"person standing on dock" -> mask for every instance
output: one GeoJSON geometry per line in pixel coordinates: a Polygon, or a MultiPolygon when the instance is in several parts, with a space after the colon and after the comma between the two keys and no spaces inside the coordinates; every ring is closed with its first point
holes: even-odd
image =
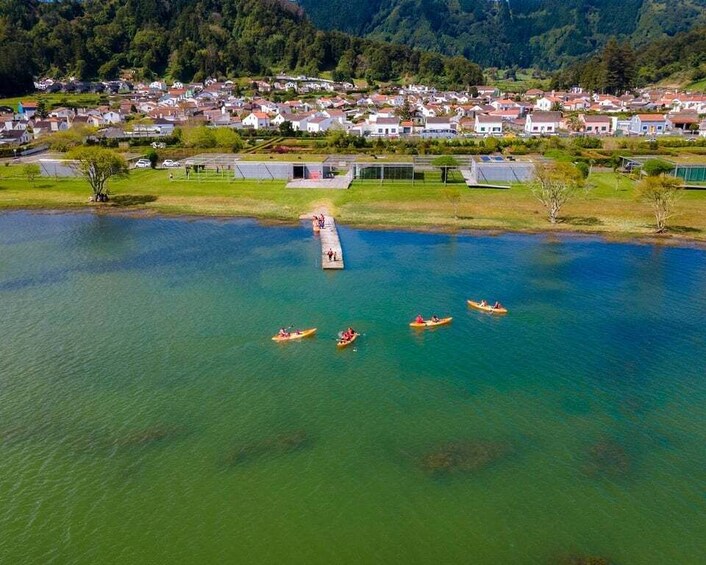
{"type": "Polygon", "coordinates": [[[329,261],[332,261],[333,259],[334,253],[332,249],[330,247],[327,253],[327,254],[329,261]]]}

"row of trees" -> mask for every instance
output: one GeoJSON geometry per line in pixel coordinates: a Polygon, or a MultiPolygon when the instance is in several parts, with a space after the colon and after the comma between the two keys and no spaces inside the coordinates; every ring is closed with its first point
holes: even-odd
{"type": "Polygon", "coordinates": [[[409,76],[440,86],[457,88],[482,83],[482,68],[462,57],[448,57],[403,46],[353,37],[343,33],[318,31],[293,2],[276,0],[182,0],[171,2],[152,0],[104,0],[100,2],[69,1],[48,3],[31,0],[0,0],[0,94],[10,95],[31,90],[33,74],[109,79],[117,78],[122,68],[135,69],[139,78],[166,76],[184,81],[199,81],[209,77],[269,75],[275,70],[299,71],[311,75],[330,70],[338,81],[361,76],[376,82],[409,76]]]}

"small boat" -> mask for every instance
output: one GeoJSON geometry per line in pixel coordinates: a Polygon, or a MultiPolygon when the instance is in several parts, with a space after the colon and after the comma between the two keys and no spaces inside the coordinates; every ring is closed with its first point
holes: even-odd
{"type": "Polygon", "coordinates": [[[288,341],[297,340],[308,337],[312,335],[316,332],[317,328],[313,328],[309,329],[292,331],[289,335],[285,336],[276,335],[272,337],[273,341],[281,342],[288,341]]]}
{"type": "Polygon", "coordinates": [[[498,314],[504,314],[509,313],[507,309],[503,307],[497,308],[489,304],[483,305],[481,303],[470,300],[466,300],[469,306],[485,312],[493,313],[498,314]]]}
{"type": "Polygon", "coordinates": [[[415,321],[410,323],[410,327],[417,328],[422,328],[439,326],[448,324],[452,321],[453,317],[445,317],[447,318],[442,318],[437,321],[427,320],[420,323],[415,321]]]}
{"type": "Polygon", "coordinates": [[[351,338],[346,340],[345,339],[339,338],[337,342],[337,348],[342,349],[348,346],[354,342],[359,336],[360,334],[356,331],[351,338]]]}

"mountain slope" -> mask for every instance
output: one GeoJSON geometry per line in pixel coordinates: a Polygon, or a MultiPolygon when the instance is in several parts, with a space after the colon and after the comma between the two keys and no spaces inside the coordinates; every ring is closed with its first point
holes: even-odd
{"type": "Polygon", "coordinates": [[[318,26],[396,42],[453,55],[460,54],[486,65],[503,66],[519,65],[523,66],[536,65],[551,69],[593,52],[604,45],[610,35],[626,38],[639,45],[664,36],[687,30],[700,23],[705,23],[706,0],[411,0],[298,0],[300,4],[318,26]]]}
{"type": "Polygon", "coordinates": [[[298,71],[313,74],[326,70],[333,71],[339,80],[360,76],[375,80],[386,80],[408,74],[442,86],[463,86],[480,82],[483,76],[479,67],[462,58],[450,58],[413,50],[409,47],[356,38],[339,32],[322,32],[316,29],[297,5],[289,0],[64,0],[48,3],[41,0],[0,0],[0,92],[7,94],[26,91],[33,73],[86,78],[114,78],[122,68],[133,68],[144,78],[167,75],[180,80],[201,80],[208,76],[267,75],[277,70],[298,71]]]}

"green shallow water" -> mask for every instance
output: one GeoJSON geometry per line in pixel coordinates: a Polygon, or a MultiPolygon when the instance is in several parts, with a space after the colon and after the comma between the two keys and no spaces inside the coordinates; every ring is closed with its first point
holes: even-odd
{"type": "Polygon", "coordinates": [[[318,268],[319,245],[307,228],[263,227],[251,221],[140,219],[86,215],[8,213],[0,221],[0,563],[559,563],[574,555],[602,556],[617,564],[703,563],[706,552],[706,252],[535,236],[461,237],[340,229],[348,269],[328,274],[318,268]],[[268,338],[282,325],[320,328],[316,337],[299,343],[275,344],[268,338]],[[454,315],[453,325],[419,333],[406,326],[417,312],[454,315]],[[465,298],[500,298],[512,311],[501,319],[466,309],[465,298]],[[364,333],[354,347],[338,352],[334,335],[349,324],[364,333]],[[459,462],[462,470],[431,472],[423,462],[459,462]]]}

